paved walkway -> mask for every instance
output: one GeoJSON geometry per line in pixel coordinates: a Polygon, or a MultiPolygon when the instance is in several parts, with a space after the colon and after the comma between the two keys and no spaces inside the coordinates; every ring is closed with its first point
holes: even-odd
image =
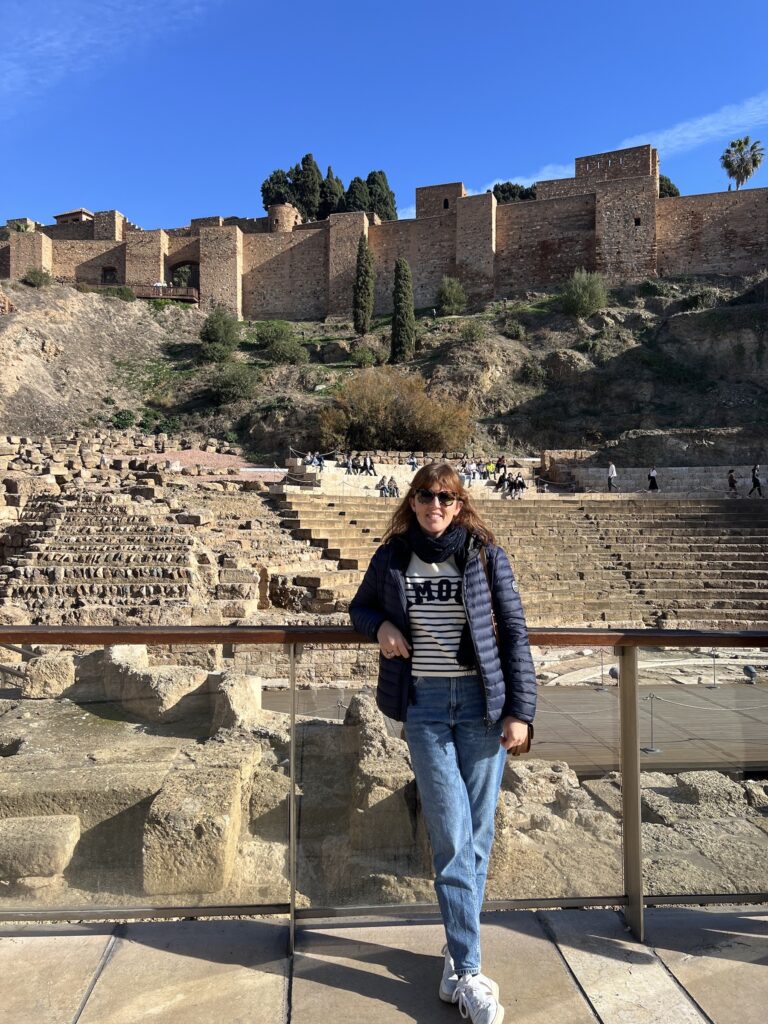
{"type": "MultiPolygon", "coordinates": [[[[434,920],[376,922],[369,920],[325,922],[299,928],[293,968],[286,954],[286,926],[274,920],[190,921],[120,925],[0,925],[0,976],[3,980],[2,1020],[8,1024],[235,1024],[387,1024],[460,1022],[458,1010],[437,1000],[442,929],[434,920]]],[[[604,910],[496,913],[484,919],[484,969],[500,983],[508,1024],[763,1024],[768,1018],[768,908],[654,909],[647,913],[648,944],[643,947],[629,940],[620,914],[604,910]]]]}

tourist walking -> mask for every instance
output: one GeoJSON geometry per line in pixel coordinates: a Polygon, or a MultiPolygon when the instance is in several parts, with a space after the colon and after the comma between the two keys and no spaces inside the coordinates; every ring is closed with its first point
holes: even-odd
{"type": "Polygon", "coordinates": [[[734,469],[729,469],[727,479],[730,496],[738,498],[737,479],[734,469]]]}
{"type": "Polygon", "coordinates": [[[763,497],[762,493],[761,482],[759,475],[760,465],[756,464],[752,467],[751,474],[752,487],[748,493],[748,497],[751,496],[756,489],[759,497],[763,497]]]}
{"type": "Polygon", "coordinates": [[[366,454],[363,459],[362,468],[364,474],[374,476],[376,475],[376,471],[374,462],[372,456],[366,454]]]}
{"type": "Polygon", "coordinates": [[[508,558],[478,514],[455,469],[444,463],[421,467],[396,510],[349,609],[356,630],[379,644],[380,654],[376,702],[384,714],[403,723],[432,849],[436,892],[446,934],[443,969],[438,991],[442,1001],[457,1003],[462,1015],[474,1024],[500,1024],[504,1016],[497,985],[481,973],[480,917],[494,829],[494,818],[507,751],[516,754],[529,748],[536,700],[536,682],[522,606],[508,558]]]}
{"type": "Polygon", "coordinates": [[[655,467],[651,467],[648,474],[648,490],[654,492],[658,492],[657,472],[655,467]]]}
{"type": "Polygon", "coordinates": [[[616,489],[615,481],[617,476],[616,468],[613,462],[610,462],[607,473],[607,488],[609,492],[616,489]]]}

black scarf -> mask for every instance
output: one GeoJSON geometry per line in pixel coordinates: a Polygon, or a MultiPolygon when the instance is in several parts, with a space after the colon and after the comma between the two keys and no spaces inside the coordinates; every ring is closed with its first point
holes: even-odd
{"type": "MultiPolygon", "coordinates": [[[[431,536],[423,531],[416,521],[410,525],[406,538],[408,546],[419,558],[428,563],[442,563],[452,556],[456,558],[457,565],[462,573],[466,564],[468,547],[471,540],[471,535],[466,528],[454,523],[439,537],[431,536]]],[[[456,657],[458,664],[465,668],[476,668],[476,654],[468,622],[465,621],[456,657]]]]}

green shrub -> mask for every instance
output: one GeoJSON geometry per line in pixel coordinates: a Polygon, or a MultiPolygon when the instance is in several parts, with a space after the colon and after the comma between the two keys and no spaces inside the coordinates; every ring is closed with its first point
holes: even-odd
{"type": "Polygon", "coordinates": [[[533,356],[529,356],[522,364],[519,374],[519,378],[522,382],[535,387],[542,387],[546,382],[547,378],[547,374],[545,369],[541,362],[533,356]]]}
{"type": "Polygon", "coordinates": [[[265,355],[268,360],[274,363],[281,364],[300,365],[308,362],[309,356],[307,350],[298,339],[293,336],[289,338],[277,339],[268,345],[265,355]]]}
{"type": "Polygon", "coordinates": [[[130,410],[122,409],[114,413],[111,418],[112,426],[117,429],[126,429],[132,426],[136,423],[136,418],[134,413],[130,410]]]}
{"type": "Polygon", "coordinates": [[[217,306],[207,317],[200,331],[200,356],[203,362],[217,362],[229,359],[239,344],[241,334],[240,325],[237,319],[222,306],[217,306]]]}
{"type": "Polygon", "coordinates": [[[685,297],[682,301],[682,306],[684,310],[691,311],[709,309],[718,305],[720,298],[720,294],[717,288],[711,287],[706,287],[685,297]]]}
{"type": "Polygon", "coordinates": [[[526,336],[526,331],[524,325],[515,317],[507,317],[501,328],[501,332],[504,336],[513,340],[518,340],[523,341],[526,336]]]}
{"type": "Polygon", "coordinates": [[[295,333],[293,328],[288,322],[281,320],[272,320],[258,324],[256,328],[256,339],[258,344],[266,348],[277,342],[291,341],[295,340],[295,333]]]}
{"type": "Polygon", "coordinates": [[[105,296],[117,298],[123,301],[132,302],[136,300],[136,295],[131,287],[123,285],[111,286],[99,289],[99,293],[105,296]]]}
{"type": "Polygon", "coordinates": [[[475,343],[481,341],[486,335],[485,325],[481,321],[475,320],[469,320],[462,324],[460,335],[462,341],[466,343],[475,343]]]}
{"type": "Polygon", "coordinates": [[[643,296],[648,297],[672,297],[676,295],[676,290],[675,286],[662,280],[654,279],[646,279],[638,286],[638,293],[643,296]]]}
{"type": "Polygon", "coordinates": [[[373,366],[376,362],[376,356],[369,346],[360,346],[353,354],[353,359],[357,366],[361,367],[361,368],[373,366]]]}
{"type": "Polygon", "coordinates": [[[236,362],[227,365],[219,370],[211,385],[211,390],[218,404],[226,404],[242,400],[253,398],[257,388],[259,380],[258,372],[254,368],[243,363],[236,362]]]}
{"type": "Polygon", "coordinates": [[[38,288],[47,287],[54,283],[54,279],[47,271],[36,268],[30,268],[21,279],[23,283],[31,287],[38,288]]]}
{"type": "Polygon", "coordinates": [[[437,297],[437,306],[440,316],[463,314],[467,304],[467,297],[463,287],[458,279],[447,276],[443,276],[437,297]]]}
{"type": "Polygon", "coordinates": [[[590,316],[608,304],[608,290],[603,277],[598,273],[589,272],[582,268],[576,270],[566,285],[561,296],[561,302],[564,312],[575,317],[585,318],[590,316]]]}

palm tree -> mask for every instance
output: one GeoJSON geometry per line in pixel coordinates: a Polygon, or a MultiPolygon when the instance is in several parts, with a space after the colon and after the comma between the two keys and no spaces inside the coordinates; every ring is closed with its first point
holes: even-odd
{"type": "Polygon", "coordinates": [[[750,137],[746,136],[742,138],[733,140],[719,159],[729,178],[735,179],[737,190],[747,181],[758,168],[763,161],[765,153],[759,141],[751,142],[750,137]]]}

